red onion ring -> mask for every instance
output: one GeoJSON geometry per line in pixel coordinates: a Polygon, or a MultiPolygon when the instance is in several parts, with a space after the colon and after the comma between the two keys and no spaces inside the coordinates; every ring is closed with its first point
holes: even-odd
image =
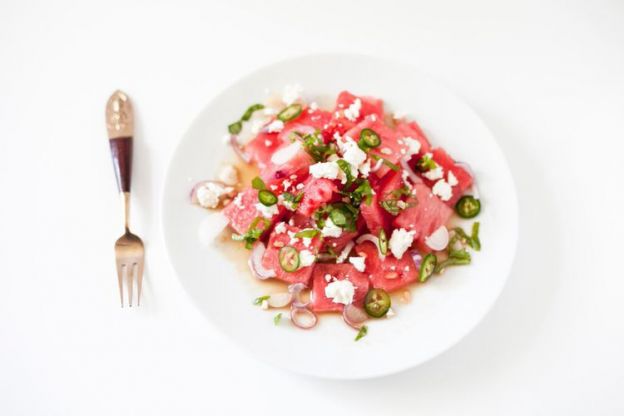
{"type": "Polygon", "coordinates": [[[414,184],[418,184],[423,182],[421,178],[415,173],[409,165],[408,163],[408,159],[407,158],[403,158],[400,160],[400,164],[404,171],[407,173],[409,178],[414,184]]]}
{"type": "Polygon", "coordinates": [[[381,159],[380,158],[372,168],[371,166],[370,172],[374,173],[379,170],[382,166],[383,164],[383,160],[381,159]]]}
{"type": "Polygon", "coordinates": [[[251,157],[244,151],[243,146],[239,143],[237,135],[230,135],[229,143],[231,146],[234,152],[246,163],[250,163],[251,159],[251,157]]]}
{"type": "Polygon", "coordinates": [[[305,307],[297,307],[293,305],[290,313],[293,324],[300,328],[305,329],[311,329],[316,325],[318,320],[316,315],[312,311],[305,307]]]}
{"type": "Polygon", "coordinates": [[[271,294],[268,300],[267,300],[270,307],[275,308],[281,308],[287,306],[292,302],[293,298],[292,293],[288,292],[281,292],[279,293],[271,294]]]}
{"type": "Polygon", "coordinates": [[[356,329],[360,329],[364,323],[368,320],[368,316],[364,310],[352,304],[344,306],[343,313],[343,318],[346,323],[350,326],[356,329]]]}
{"type": "Polygon", "coordinates": [[[248,264],[251,270],[255,277],[259,279],[264,280],[275,277],[276,275],[275,271],[270,269],[266,269],[262,264],[262,258],[266,249],[263,243],[259,242],[255,242],[251,254],[248,261],[248,264]]]}
{"type": "Polygon", "coordinates": [[[360,244],[365,241],[372,242],[376,247],[377,248],[379,257],[382,259],[385,257],[381,252],[381,250],[379,244],[379,239],[378,237],[374,235],[369,233],[370,234],[364,234],[359,237],[356,241],[357,244],[360,244]]]}
{"type": "Polygon", "coordinates": [[[355,245],[355,244],[351,239],[345,246],[341,252],[338,256],[336,260],[337,263],[343,263],[346,259],[351,251],[355,245]]]}
{"type": "Polygon", "coordinates": [[[306,289],[306,285],[302,283],[296,283],[288,286],[288,290],[292,297],[293,307],[305,307],[310,303],[301,301],[301,292],[306,289]]]}
{"type": "Polygon", "coordinates": [[[411,251],[410,254],[412,258],[417,269],[420,269],[421,261],[422,263],[422,255],[416,251],[414,250],[415,251],[411,251]]]}

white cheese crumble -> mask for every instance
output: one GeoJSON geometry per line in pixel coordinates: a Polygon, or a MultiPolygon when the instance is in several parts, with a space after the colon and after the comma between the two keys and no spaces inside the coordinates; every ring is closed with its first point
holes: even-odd
{"type": "Polygon", "coordinates": [[[301,94],[303,90],[302,86],[298,84],[292,85],[286,85],[283,90],[282,99],[285,105],[290,105],[297,101],[297,100],[301,98],[301,94]]]}
{"type": "Polygon", "coordinates": [[[231,185],[232,186],[237,184],[239,180],[238,175],[238,171],[234,166],[230,165],[225,165],[219,173],[218,177],[221,181],[227,185],[231,185]]]}
{"type": "Polygon", "coordinates": [[[312,113],[318,109],[319,107],[317,103],[315,102],[311,102],[309,105],[309,112],[312,113]]]}
{"type": "Polygon", "coordinates": [[[348,305],[352,303],[355,292],[355,288],[353,284],[347,279],[341,280],[336,280],[328,284],[324,289],[326,297],[332,299],[333,303],[338,303],[348,305]]]}
{"type": "Polygon", "coordinates": [[[311,245],[312,239],[312,238],[307,237],[303,237],[302,240],[303,244],[305,247],[309,247],[311,245]]]}
{"type": "Polygon", "coordinates": [[[344,115],[348,120],[352,121],[356,121],[357,119],[360,115],[360,111],[362,106],[362,101],[358,98],[356,98],[354,102],[346,109],[343,111],[344,115]]]}
{"type": "Polygon", "coordinates": [[[292,231],[288,231],[287,234],[289,235],[290,239],[289,244],[293,245],[299,242],[299,238],[295,236],[296,233],[292,231]]]}
{"type": "Polygon", "coordinates": [[[351,257],[350,256],[349,261],[355,268],[357,270],[360,272],[364,272],[366,268],[365,261],[365,257],[351,257]]]}
{"type": "Polygon", "coordinates": [[[441,226],[436,230],[429,236],[425,238],[425,242],[427,246],[433,250],[438,251],[444,250],[448,246],[449,242],[449,234],[448,230],[445,226],[441,226]]]}
{"type": "Polygon", "coordinates": [[[443,201],[447,201],[450,200],[453,194],[451,185],[443,179],[439,179],[434,185],[432,189],[432,193],[437,196],[443,201]]]}
{"type": "Polygon", "coordinates": [[[337,141],[338,146],[342,154],[342,158],[352,166],[355,171],[354,177],[357,173],[357,169],[365,162],[367,158],[367,154],[361,149],[359,147],[355,141],[349,137],[345,136],[344,140],[337,141]]]}
{"type": "Polygon", "coordinates": [[[326,274],[324,277],[325,281],[329,283],[330,282],[331,282],[333,278],[330,274],[326,274]]]}
{"type": "Polygon", "coordinates": [[[448,181],[449,185],[454,186],[458,185],[459,182],[458,181],[456,177],[451,170],[448,173],[447,183],[448,181]]]}
{"type": "Polygon", "coordinates": [[[444,174],[443,169],[441,166],[436,166],[436,168],[430,170],[423,173],[424,177],[430,180],[435,180],[443,178],[444,174]]]}
{"type": "Polygon", "coordinates": [[[275,204],[271,206],[266,206],[259,202],[255,204],[256,209],[263,217],[267,218],[271,218],[279,212],[277,204],[275,204]]]}
{"type": "Polygon", "coordinates": [[[284,122],[280,120],[277,119],[268,124],[266,128],[268,133],[274,133],[282,131],[284,127],[284,122]]]}
{"type": "Polygon", "coordinates": [[[367,178],[369,175],[371,170],[370,161],[371,160],[367,160],[366,162],[360,165],[359,170],[360,174],[365,178],[367,178]]]}
{"type": "Polygon", "coordinates": [[[287,191],[288,189],[292,184],[293,183],[289,180],[287,179],[283,181],[282,185],[284,190],[287,191]]]}
{"type": "Polygon", "coordinates": [[[339,227],[334,224],[330,218],[329,217],[326,221],[321,233],[324,237],[339,237],[342,233],[342,228],[339,227]]]}
{"type": "Polygon", "coordinates": [[[300,268],[305,267],[307,267],[311,265],[315,262],[316,257],[308,250],[303,250],[299,252],[299,259],[300,261],[299,266],[300,268]]]}
{"type": "Polygon", "coordinates": [[[242,193],[240,193],[234,198],[233,202],[236,207],[240,209],[243,209],[242,197],[242,193]]]}
{"type": "Polygon", "coordinates": [[[290,160],[298,153],[301,148],[301,145],[299,141],[294,142],[281,148],[274,153],[271,157],[271,161],[273,164],[280,165],[287,163],[290,160]]]}
{"type": "Polygon", "coordinates": [[[199,205],[205,208],[215,208],[219,206],[222,197],[227,194],[232,192],[233,188],[229,187],[225,187],[217,183],[213,182],[206,182],[197,188],[195,192],[196,198],[199,205]]]}
{"type": "Polygon", "coordinates": [[[389,247],[392,253],[397,259],[401,259],[403,255],[409,248],[412,244],[415,235],[415,231],[408,231],[402,228],[394,230],[391,237],[389,241],[389,247]]]}
{"type": "Polygon", "coordinates": [[[264,143],[266,147],[270,147],[272,145],[272,141],[267,139],[267,140],[264,141],[264,143]]]}
{"type": "Polygon", "coordinates": [[[319,162],[310,166],[309,169],[310,175],[316,178],[325,178],[333,180],[339,178],[341,170],[338,164],[334,162],[319,162]]]}
{"type": "Polygon", "coordinates": [[[286,225],[284,222],[280,222],[275,226],[274,230],[276,234],[281,234],[287,231],[286,225]]]}
{"type": "Polygon", "coordinates": [[[407,148],[407,153],[409,156],[413,155],[418,154],[421,148],[421,143],[417,140],[414,139],[410,137],[406,137],[402,139],[407,148]]]}

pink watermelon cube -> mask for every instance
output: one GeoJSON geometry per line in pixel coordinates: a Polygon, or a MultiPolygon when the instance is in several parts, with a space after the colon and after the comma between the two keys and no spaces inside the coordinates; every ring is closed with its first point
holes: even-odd
{"type": "Polygon", "coordinates": [[[421,146],[420,150],[418,154],[423,154],[429,152],[431,149],[431,145],[419,125],[414,121],[410,122],[404,121],[398,121],[395,126],[395,128],[400,138],[409,137],[418,141],[421,146]]]}
{"type": "Polygon", "coordinates": [[[301,283],[308,284],[311,275],[314,268],[314,264],[303,267],[299,267],[296,271],[290,272],[285,271],[280,265],[279,258],[279,254],[281,247],[290,246],[294,248],[300,253],[305,250],[309,251],[312,255],[316,256],[322,243],[320,236],[315,236],[308,242],[302,238],[293,237],[303,229],[296,227],[284,223],[284,229],[281,233],[274,229],[269,239],[262,261],[264,268],[275,270],[277,279],[290,283],[301,283]]]}
{"type": "Polygon", "coordinates": [[[366,267],[365,272],[368,276],[372,287],[381,289],[390,292],[400,289],[414,282],[418,279],[418,270],[411,256],[407,253],[400,259],[395,258],[392,254],[387,254],[383,259],[379,257],[377,248],[372,242],[365,242],[355,247],[355,252],[360,256],[366,257],[365,261],[366,267]]]}
{"type": "Polygon", "coordinates": [[[273,133],[261,132],[244,146],[244,150],[250,157],[252,163],[256,163],[261,168],[263,168],[269,164],[271,157],[276,150],[281,146],[282,142],[277,133],[273,133]]]}
{"type": "Polygon", "coordinates": [[[320,178],[309,177],[304,183],[304,187],[302,191],[304,195],[298,208],[297,213],[307,216],[311,216],[318,208],[332,200],[333,196],[339,190],[332,180],[320,178]]]}
{"type": "Polygon", "coordinates": [[[297,148],[293,143],[286,143],[277,149],[265,168],[261,170],[260,175],[266,184],[280,186],[286,179],[295,184],[304,180],[308,175],[309,166],[314,162],[311,156],[301,147],[297,148]],[[284,154],[289,157],[283,161],[280,157],[284,154]],[[281,155],[279,151],[284,151],[281,155]]]}
{"type": "Polygon", "coordinates": [[[412,205],[400,213],[394,220],[394,227],[403,229],[416,231],[415,240],[419,250],[425,252],[430,252],[431,250],[425,243],[425,239],[441,226],[446,224],[453,214],[453,209],[436,197],[426,185],[422,184],[415,184],[413,188],[414,201],[412,205]]]}
{"type": "Polygon", "coordinates": [[[311,305],[311,309],[316,312],[322,312],[343,311],[344,305],[340,303],[334,303],[332,298],[328,298],[325,294],[325,289],[330,282],[334,279],[339,280],[347,279],[354,285],[355,289],[353,304],[361,307],[369,287],[369,281],[366,275],[358,271],[350,264],[345,263],[341,264],[330,264],[318,263],[314,269],[312,280],[311,305]]]}
{"type": "Polygon", "coordinates": [[[289,142],[294,139],[293,134],[295,132],[305,135],[314,133],[323,129],[332,119],[332,113],[321,109],[311,110],[309,107],[304,110],[300,116],[293,120],[286,123],[284,129],[279,134],[279,139],[283,142],[289,142]]]}
{"type": "Polygon", "coordinates": [[[399,172],[389,171],[378,183],[372,186],[376,193],[372,196],[370,205],[363,202],[360,206],[360,210],[369,231],[373,234],[378,235],[382,228],[387,232],[391,230],[392,216],[379,204],[383,201],[392,197],[392,192],[402,187],[403,183],[401,173],[399,172]]]}
{"type": "MultiPolygon", "coordinates": [[[[437,164],[443,168],[444,175],[444,179],[448,180],[448,172],[452,172],[458,183],[452,187],[453,193],[451,199],[445,202],[450,206],[454,206],[457,201],[472,185],[473,179],[470,173],[465,169],[457,164],[449,154],[442,148],[436,148],[432,150],[432,158],[437,164]]],[[[432,181],[424,177],[423,180],[428,186],[433,187],[436,181],[432,181]]]]}
{"type": "MultiPolygon", "coordinates": [[[[261,212],[257,211],[256,204],[259,202],[258,197],[258,191],[254,189],[247,189],[239,194],[234,200],[223,209],[222,213],[229,221],[229,225],[239,234],[244,234],[249,230],[250,226],[255,219],[259,217],[264,218],[261,212]]],[[[278,205],[278,214],[274,215],[272,218],[268,219],[271,225],[275,224],[278,220],[282,218],[285,212],[285,208],[278,205]]],[[[271,227],[266,227],[267,230],[271,227]]]]}

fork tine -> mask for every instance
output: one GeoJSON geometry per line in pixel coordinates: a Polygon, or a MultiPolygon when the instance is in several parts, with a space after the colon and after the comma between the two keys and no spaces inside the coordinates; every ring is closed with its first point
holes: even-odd
{"type": "Polygon", "coordinates": [[[122,309],[124,305],[123,288],[123,275],[124,265],[120,260],[116,260],[116,265],[118,277],[118,282],[120,298],[121,305],[122,309]]]}
{"type": "Polygon", "coordinates": [[[143,271],[144,263],[143,259],[140,259],[137,264],[137,306],[140,306],[141,295],[142,291],[142,285],[143,271]]]}
{"type": "Polygon", "coordinates": [[[132,307],[133,289],[133,278],[135,270],[135,267],[136,263],[133,263],[129,266],[127,266],[127,285],[128,299],[128,303],[129,307],[132,307]]]}

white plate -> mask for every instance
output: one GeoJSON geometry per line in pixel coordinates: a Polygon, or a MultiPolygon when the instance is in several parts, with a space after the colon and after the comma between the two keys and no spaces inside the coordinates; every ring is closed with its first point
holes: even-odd
{"type": "Polygon", "coordinates": [[[509,273],[515,251],[517,235],[517,200],[511,175],[502,153],[491,134],[475,112],[448,91],[410,66],[400,63],[362,56],[337,54],[322,54],[292,59],[260,69],[231,86],[212,100],[196,119],[181,141],[173,157],[167,174],[163,197],[163,229],[168,253],[180,280],[195,304],[208,320],[261,359],[292,371],[321,377],[341,379],[360,379],[390,374],[418,365],[441,353],[456,343],[477,325],[491,307],[501,291],[509,273]],[[297,330],[286,320],[276,327],[273,323],[274,312],[266,312],[252,305],[252,299],[267,292],[261,283],[253,280],[245,270],[246,266],[225,257],[221,249],[203,244],[197,233],[207,215],[205,211],[189,204],[189,191],[196,180],[214,178],[222,160],[232,160],[232,154],[222,140],[228,124],[237,119],[247,106],[266,97],[266,90],[281,91],[285,84],[300,83],[309,96],[334,96],[341,90],[383,98],[389,109],[405,112],[419,122],[434,145],[442,146],[458,160],[469,162],[474,169],[482,198],[483,210],[479,217],[483,250],[473,255],[473,264],[467,267],[458,267],[413,289],[413,301],[408,305],[397,304],[395,317],[371,322],[368,336],[354,343],[355,332],[338,319],[322,317],[318,326],[311,331],[297,330]]]}

